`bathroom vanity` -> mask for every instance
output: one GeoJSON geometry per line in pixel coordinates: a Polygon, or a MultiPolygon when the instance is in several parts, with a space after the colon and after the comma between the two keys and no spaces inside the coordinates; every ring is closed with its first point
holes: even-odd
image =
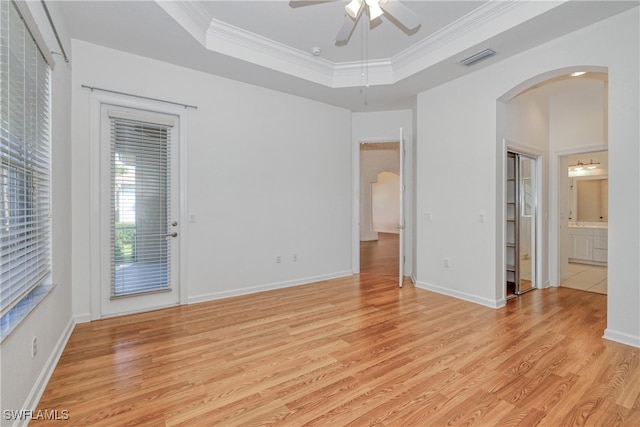
{"type": "Polygon", "coordinates": [[[607,265],[607,259],[608,251],[607,247],[608,237],[608,226],[606,223],[570,222],[568,229],[569,239],[570,243],[569,248],[569,262],[573,262],[598,265],[607,265]]]}

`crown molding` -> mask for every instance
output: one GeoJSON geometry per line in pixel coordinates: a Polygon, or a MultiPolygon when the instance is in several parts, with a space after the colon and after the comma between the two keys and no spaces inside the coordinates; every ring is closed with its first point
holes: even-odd
{"type": "Polygon", "coordinates": [[[323,58],[313,56],[311,53],[304,52],[281,43],[212,18],[206,36],[206,48],[224,54],[298,77],[328,86],[332,86],[335,64],[323,58]]]}
{"type": "Polygon", "coordinates": [[[411,71],[418,63],[417,59],[427,57],[440,49],[445,48],[450,44],[464,35],[483,25],[492,18],[506,13],[511,9],[518,6],[520,0],[510,0],[500,1],[492,0],[425,38],[401,52],[393,56],[391,59],[400,74],[412,74],[411,71]],[[406,72],[399,72],[402,70],[406,72]]]}
{"type": "Polygon", "coordinates": [[[207,49],[332,88],[385,85],[397,82],[466,50],[481,42],[550,10],[569,0],[546,1],[492,0],[392,57],[378,60],[336,63],[229,24],[211,17],[203,6],[197,1],[186,1],[170,2],[155,0],[159,5],[207,49]]]}
{"type": "Polygon", "coordinates": [[[211,19],[207,11],[199,1],[178,1],[180,2],[155,0],[157,5],[159,6],[170,16],[177,22],[193,37],[199,42],[204,45],[206,41],[206,35],[211,19]]]}
{"type": "Polygon", "coordinates": [[[334,78],[332,87],[337,88],[365,86],[374,86],[394,83],[393,78],[393,65],[390,59],[382,59],[380,60],[375,60],[339,63],[334,65],[334,78]]]}

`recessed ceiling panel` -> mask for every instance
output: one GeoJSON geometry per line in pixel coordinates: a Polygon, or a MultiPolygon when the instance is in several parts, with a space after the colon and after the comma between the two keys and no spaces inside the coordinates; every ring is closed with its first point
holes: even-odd
{"type": "Polygon", "coordinates": [[[363,15],[360,19],[348,43],[341,46],[336,46],[335,37],[344,21],[346,1],[333,1],[313,3],[304,6],[292,7],[288,1],[236,1],[203,1],[203,5],[213,18],[301,51],[310,52],[313,47],[321,48],[321,57],[335,63],[360,61],[364,58],[371,60],[390,58],[487,3],[483,1],[407,1],[401,2],[422,18],[422,25],[415,31],[410,32],[398,25],[393,18],[385,15],[371,22],[363,15]]]}

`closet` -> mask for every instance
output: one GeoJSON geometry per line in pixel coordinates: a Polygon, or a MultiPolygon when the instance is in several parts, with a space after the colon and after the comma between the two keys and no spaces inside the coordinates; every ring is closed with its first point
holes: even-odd
{"type": "Polygon", "coordinates": [[[506,297],[511,298],[534,289],[536,281],[536,214],[537,210],[536,169],[537,158],[508,150],[506,169],[506,212],[505,219],[506,245],[505,249],[506,259],[506,297]]]}

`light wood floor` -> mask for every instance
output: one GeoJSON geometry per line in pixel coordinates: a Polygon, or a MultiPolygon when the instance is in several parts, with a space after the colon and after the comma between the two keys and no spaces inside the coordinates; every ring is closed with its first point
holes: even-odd
{"type": "Polygon", "coordinates": [[[360,242],[360,274],[371,274],[379,276],[389,276],[398,277],[399,259],[399,235],[388,233],[378,233],[378,240],[360,242]]]}
{"type": "Polygon", "coordinates": [[[508,302],[506,307],[496,310],[415,288],[409,283],[398,289],[393,277],[365,274],[308,285],[77,325],[37,409],[68,410],[70,418],[64,425],[93,426],[147,425],[192,426],[348,426],[531,426],[608,425],[640,426],[640,350],[601,339],[606,323],[606,296],[563,288],[536,290],[508,302]]]}

